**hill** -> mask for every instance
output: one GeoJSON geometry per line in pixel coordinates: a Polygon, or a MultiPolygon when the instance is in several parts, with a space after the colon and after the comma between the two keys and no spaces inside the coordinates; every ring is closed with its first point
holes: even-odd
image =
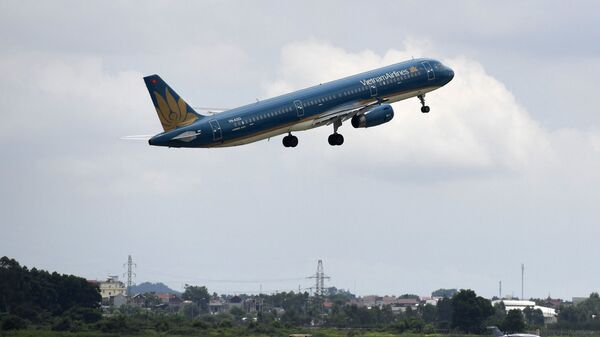
{"type": "Polygon", "coordinates": [[[134,294],[145,293],[149,292],[162,293],[169,293],[179,295],[181,295],[181,292],[176,291],[170,288],[166,285],[160,282],[155,283],[147,282],[142,282],[141,284],[135,285],[131,287],[131,293],[134,294]]]}

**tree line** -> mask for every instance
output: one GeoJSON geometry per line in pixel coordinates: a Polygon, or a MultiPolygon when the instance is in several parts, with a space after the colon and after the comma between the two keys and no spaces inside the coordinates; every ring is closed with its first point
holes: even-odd
{"type": "MultiPolygon", "coordinates": [[[[2,257],[0,261],[0,329],[7,330],[31,327],[64,331],[98,331],[112,333],[134,333],[146,330],[174,333],[197,332],[201,330],[214,329],[231,331],[232,335],[246,335],[250,333],[278,334],[318,325],[324,329],[350,328],[371,329],[396,333],[412,332],[417,333],[446,332],[472,334],[484,334],[488,326],[496,326],[508,333],[545,328],[542,311],[531,308],[507,311],[501,302],[493,306],[490,301],[478,295],[472,290],[461,290],[439,300],[436,305],[422,304],[415,309],[408,307],[398,313],[390,306],[375,306],[371,308],[349,304],[354,297],[350,292],[336,291],[326,296],[311,296],[306,292],[285,292],[269,295],[263,294],[258,296],[238,295],[238,301],[252,300],[255,306],[251,309],[234,306],[225,312],[211,314],[209,308],[210,299],[232,300],[231,295],[210,294],[206,287],[187,285],[182,296],[185,301],[176,312],[160,309],[158,296],[152,293],[144,294],[145,301],[141,307],[126,305],[103,316],[99,306],[101,300],[98,287],[79,277],[59,274],[22,266],[13,259],[2,257]]],[[[558,320],[551,328],[574,330],[600,330],[600,296],[594,292],[588,299],[576,305],[564,306],[559,309],[558,320]]],[[[408,294],[400,298],[419,298],[408,294]]]]}
{"type": "Polygon", "coordinates": [[[52,273],[34,268],[30,269],[19,264],[16,260],[3,256],[0,260],[0,317],[3,321],[1,326],[5,329],[25,327],[29,323],[51,323],[61,321],[66,317],[88,322],[97,321],[102,317],[98,309],[101,298],[98,288],[82,278],[75,276],[52,273]]]}

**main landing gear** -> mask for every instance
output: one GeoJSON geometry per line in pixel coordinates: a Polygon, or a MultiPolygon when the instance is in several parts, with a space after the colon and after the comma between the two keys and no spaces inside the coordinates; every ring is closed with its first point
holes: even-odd
{"type": "Polygon", "coordinates": [[[283,138],[282,142],[284,147],[296,147],[298,144],[298,138],[295,136],[291,135],[291,133],[288,134],[288,135],[283,138]]]}
{"type": "Polygon", "coordinates": [[[344,140],[344,139],[343,135],[337,133],[333,133],[335,134],[331,134],[328,138],[328,141],[331,146],[338,146],[343,144],[344,140]]]}
{"type": "Polygon", "coordinates": [[[426,113],[430,112],[430,107],[426,105],[425,104],[425,94],[424,94],[416,96],[419,98],[419,99],[421,103],[422,107],[421,106],[421,111],[422,113],[426,113]]]}
{"type": "Polygon", "coordinates": [[[343,135],[337,133],[338,128],[342,125],[342,123],[341,119],[337,119],[333,124],[334,128],[334,133],[332,134],[328,137],[328,141],[331,146],[339,146],[343,144],[344,143],[344,139],[343,135]]]}

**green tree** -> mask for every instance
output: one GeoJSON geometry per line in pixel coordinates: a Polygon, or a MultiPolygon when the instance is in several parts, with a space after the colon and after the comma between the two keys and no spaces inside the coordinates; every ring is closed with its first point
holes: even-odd
{"type": "Polygon", "coordinates": [[[485,323],[486,319],[494,314],[494,310],[489,300],[479,296],[472,290],[466,290],[462,289],[452,299],[452,326],[466,333],[482,333],[485,329],[485,323]]]}
{"type": "Polygon", "coordinates": [[[181,314],[185,317],[189,319],[193,319],[197,317],[201,314],[199,305],[193,302],[191,303],[187,302],[182,305],[180,309],[181,314]]]}
{"type": "Polygon", "coordinates": [[[244,310],[239,307],[235,306],[230,309],[229,313],[234,317],[236,321],[241,321],[245,314],[244,310]]]}
{"type": "Polygon", "coordinates": [[[186,285],[184,293],[182,295],[183,300],[189,300],[198,305],[201,313],[208,312],[208,306],[210,298],[209,292],[205,286],[196,286],[186,285]]]}
{"type": "Polygon", "coordinates": [[[143,299],[143,306],[146,308],[151,308],[161,304],[161,301],[155,292],[147,292],[149,293],[145,293],[142,295],[143,299]]]}
{"type": "Polygon", "coordinates": [[[453,309],[452,304],[452,300],[445,297],[438,301],[436,309],[437,311],[437,315],[438,327],[444,329],[450,328],[452,320],[452,313],[453,309]]]}
{"type": "Polygon", "coordinates": [[[494,312],[494,314],[488,318],[486,325],[488,326],[492,326],[501,327],[506,317],[506,311],[505,306],[503,302],[498,302],[493,306],[494,312]]]}
{"type": "Polygon", "coordinates": [[[543,312],[539,309],[533,309],[532,307],[528,307],[523,310],[523,312],[527,325],[528,325],[533,328],[539,328],[543,326],[545,322],[544,319],[543,312]]]}
{"type": "Polygon", "coordinates": [[[75,308],[87,308],[91,310],[96,310],[101,300],[100,294],[97,287],[91,284],[82,278],[71,275],[62,275],[55,272],[51,273],[34,268],[30,270],[24,266],[20,266],[18,262],[3,256],[0,260],[0,312],[6,312],[36,322],[41,317],[61,316],[68,311],[75,308]]]}
{"type": "Polygon", "coordinates": [[[521,332],[525,329],[525,324],[522,312],[517,309],[512,309],[514,310],[509,310],[503,323],[502,328],[505,333],[512,333],[521,332]]]}
{"type": "Polygon", "coordinates": [[[432,292],[432,297],[445,297],[450,298],[452,297],[458,292],[457,289],[445,289],[441,288],[432,292]]]}
{"type": "Polygon", "coordinates": [[[423,306],[420,306],[418,309],[422,319],[427,323],[435,323],[437,320],[437,312],[436,307],[431,304],[427,304],[423,306]]]}

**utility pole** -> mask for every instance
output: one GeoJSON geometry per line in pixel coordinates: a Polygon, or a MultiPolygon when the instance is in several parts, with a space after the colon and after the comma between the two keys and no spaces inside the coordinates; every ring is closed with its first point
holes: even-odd
{"type": "Polygon", "coordinates": [[[521,300],[524,300],[524,267],[525,269],[523,262],[521,265],[522,279],[521,289],[521,300]]]}
{"type": "Polygon", "coordinates": [[[133,272],[133,267],[137,267],[137,265],[133,262],[132,257],[131,255],[128,255],[128,259],[126,263],[125,262],[124,267],[127,266],[127,274],[126,272],[127,280],[127,299],[129,303],[129,301],[131,297],[131,288],[133,284],[132,280],[132,276],[133,277],[137,275],[133,272]]]}
{"type": "Polygon", "coordinates": [[[502,299],[502,282],[500,279],[499,284],[499,299],[502,299]]]}

